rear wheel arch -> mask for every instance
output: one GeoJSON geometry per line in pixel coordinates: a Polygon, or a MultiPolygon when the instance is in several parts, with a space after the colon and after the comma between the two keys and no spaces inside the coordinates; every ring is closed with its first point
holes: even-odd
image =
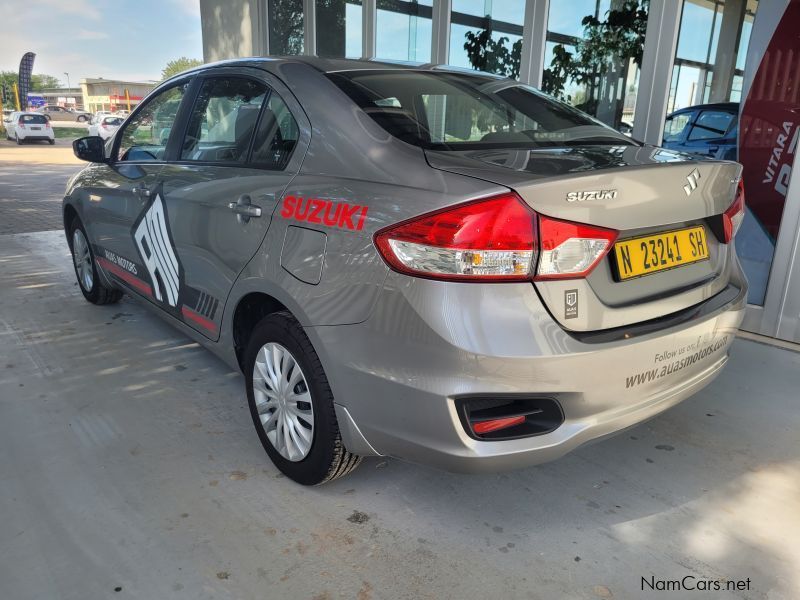
{"type": "Polygon", "coordinates": [[[287,307],[273,296],[262,292],[250,292],[238,300],[232,321],[232,335],[235,352],[240,369],[244,370],[244,355],[254,328],[268,315],[284,311],[292,313],[287,307]]]}

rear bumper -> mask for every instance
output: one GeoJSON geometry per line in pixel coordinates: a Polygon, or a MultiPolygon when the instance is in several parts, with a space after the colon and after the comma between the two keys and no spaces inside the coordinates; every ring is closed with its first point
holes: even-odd
{"type": "Polygon", "coordinates": [[[586,342],[575,338],[554,323],[529,284],[487,285],[440,283],[393,275],[371,319],[359,325],[308,328],[309,334],[319,352],[338,402],[351,422],[342,427],[346,446],[356,452],[371,451],[455,471],[480,472],[516,468],[553,460],[590,441],[600,439],[647,420],[702,389],[717,376],[727,361],[728,352],[744,315],[747,285],[737,266],[729,302],[715,305],[691,319],[628,339],[586,342]],[[468,436],[457,414],[455,398],[470,395],[512,394],[545,396],[557,399],[566,418],[560,427],[543,435],[503,441],[482,441],[468,436]]]}

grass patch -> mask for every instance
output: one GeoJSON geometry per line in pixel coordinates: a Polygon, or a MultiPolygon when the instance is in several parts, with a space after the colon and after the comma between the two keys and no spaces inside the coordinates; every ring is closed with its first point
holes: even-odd
{"type": "Polygon", "coordinates": [[[54,127],[53,129],[56,139],[77,139],[88,135],[88,130],[81,128],[70,128],[54,127]]]}

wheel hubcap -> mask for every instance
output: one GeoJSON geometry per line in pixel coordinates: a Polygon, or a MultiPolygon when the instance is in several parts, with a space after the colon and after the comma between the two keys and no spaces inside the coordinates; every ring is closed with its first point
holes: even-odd
{"type": "Polygon", "coordinates": [[[79,282],[83,289],[87,292],[91,292],[93,285],[93,272],[91,255],[88,243],[81,230],[77,228],[73,235],[73,258],[79,282]]]}
{"type": "Polygon", "coordinates": [[[267,343],[258,351],[252,376],[255,402],[262,426],[273,447],[286,459],[293,462],[300,461],[308,455],[313,441],[314,419],[312,399],[306,379],[300,366],[290,352],[278,343],[267,343]]]}

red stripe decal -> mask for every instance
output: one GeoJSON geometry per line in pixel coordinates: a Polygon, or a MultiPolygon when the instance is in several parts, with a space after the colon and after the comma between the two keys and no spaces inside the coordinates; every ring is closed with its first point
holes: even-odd
{"type": "Polygon", "coordinates": [[[203,328],[212,333],[217,333],[217,328],[214,322],[204,317],[193,310],[183,305],[181,308],[182,315],[186,318],[191,320],[203,328]]]}
{"type": "Polygon", "coordinates": [[[148,296],[152,296],[152,291],[151,286],[144,281],[133,275],[124,269],[102,257],[97,257],[96,261],[102,268],[123,280],[139,291],[141,293],[148,296]]]}

